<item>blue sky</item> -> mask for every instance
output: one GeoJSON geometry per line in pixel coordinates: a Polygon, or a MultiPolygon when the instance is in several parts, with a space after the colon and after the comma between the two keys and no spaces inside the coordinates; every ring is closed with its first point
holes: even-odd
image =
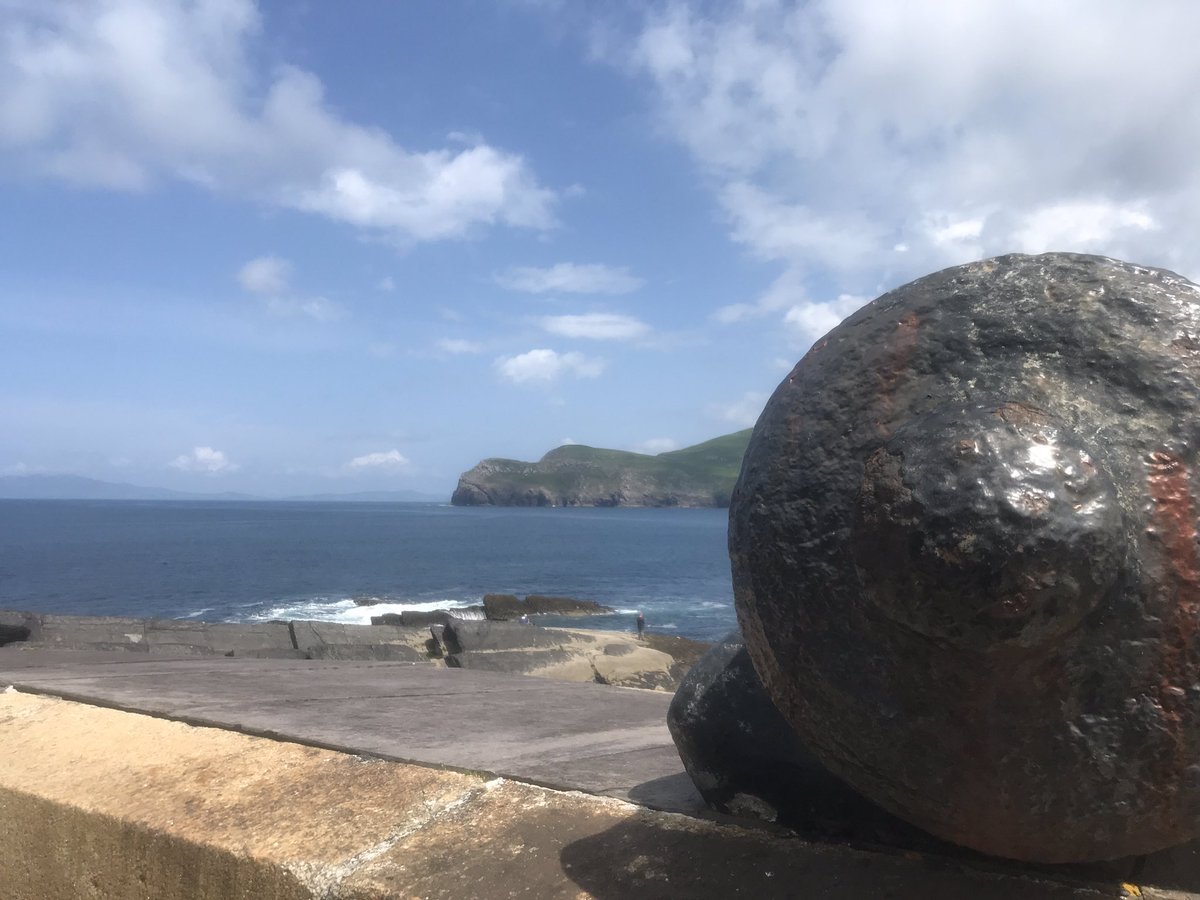
{"type": "Polygon", "coordinates": [[[922,273],[1004,251],[1095,251],[1200,276],[1200,8],[1189,2],[971,2],[848,0],[803,3],[363,2],[335,3],[234,0],[0,0],[0,475],[56,471],[195,491],[238,490],[271,495],[407,488],[449,494],[459,473],[486,455],[532,459],[566,441],[659,453],[751,425],[768,394],[814,340],[863,302],[922,273]]]}

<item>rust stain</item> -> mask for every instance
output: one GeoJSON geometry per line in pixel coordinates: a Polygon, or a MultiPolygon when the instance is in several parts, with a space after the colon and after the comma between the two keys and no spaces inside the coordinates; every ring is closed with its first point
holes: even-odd
{"type": "Polygon", "coordinates": [[[1178,777],[1191,760],[1184,738],[1182,708],[1186,693],[1180,685],[1189,685],[1194,674],[1194,644],[1200,622],[1200,560],[1197,553],[1195,508],[1191,493],[1190,474],[1186,463],[1177,455],[1161,450],[1150,454],[1148,485],[1153,504],[1152,527],[1161,537],[1165,569],[1161,587],[1169,612],[1164,638],[1156,703],[1175,742],[1178,755],[1174,775],[1178,777]]]}
{"type": "Polygon", "coordinates": [[[917,343],[919,320],[914,312],[909,310],[897,324],[891,343],[891,351],[890,356],[877,372],[879,383],[879,400],[880,416],[875,425],[885,437],[891,433],[891,424],[895,411],[894,394],[899,383],[907,372],[917,343]]]}

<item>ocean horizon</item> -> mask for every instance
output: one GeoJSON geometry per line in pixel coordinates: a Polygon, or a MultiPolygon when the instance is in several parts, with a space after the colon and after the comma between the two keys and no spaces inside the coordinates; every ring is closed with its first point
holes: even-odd
{"type": "Polygon", "coordinates": [[[615,609],[615,614],[582,618],[539,617],[539,623],[611,630],[633,630],[636,612],[643,611],[650,631],[714,641],[736,626],[726,544],[726,509],[462,508],[443,503],[232,501],[0,500],[0,607],[73,615],[111,615],[241,622],[291,618],[368,624],[372,615],[409,610],[453,609],[480,604],[485,593],[544,594],[590,599],[615,609]]]}

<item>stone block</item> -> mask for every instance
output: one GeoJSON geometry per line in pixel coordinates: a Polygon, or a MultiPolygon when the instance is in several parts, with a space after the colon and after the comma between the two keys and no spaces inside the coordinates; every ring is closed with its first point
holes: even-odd
{"type": "Polygon", "coordinates": [[[420,662],[428,662],[428,655],[410,646],[402,644],[324,644],[307,647],[306,651],[310,658],[324,660],[358,660],[420,662]]]}
{"type": "Polygon", "coordinates": [[[486,618],[493,621],[505,621],[519,618],[527,612],[525,605],[517,596],[510,594],[485,593],[482,601],[486,618]]]}
{"type": "Polygon", "coordinates": [[[109,645],[140,644],[145,640],[145,620],[141,618],[97,616],[67,616],[46,614],[41,617],[41,641],[48,645],[70,645],[105,644],[109,645]]]}
{"type": "Polygon", "coordinates": [[[574,660],[579,655],[561,648],[496,651],[488,652],[467,652],[455,654],[447,657],[447,665],[451,667],[512,674],[527,674],[574,660]]]}
{"type": "Polygon", "coordinates": [[[504,622],[455,620],[444,624],[444,641],[449,651],[455,653],[485,650],[511,650],[560,646],[567,641],[563,635],[530,625],[504,622]]]}

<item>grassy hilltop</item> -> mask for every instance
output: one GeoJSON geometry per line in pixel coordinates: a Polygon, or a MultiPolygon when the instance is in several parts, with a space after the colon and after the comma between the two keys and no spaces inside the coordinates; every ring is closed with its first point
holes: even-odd
{"type": "Polygon", "coordinates": [[[752,431],[748,429],[679,450],[654,455],[568,444],[550,451],[536,463],[496,458],[486,459],[461,476],[451,502],[456,505],[537,506],[727,506],[752,431]]]}

